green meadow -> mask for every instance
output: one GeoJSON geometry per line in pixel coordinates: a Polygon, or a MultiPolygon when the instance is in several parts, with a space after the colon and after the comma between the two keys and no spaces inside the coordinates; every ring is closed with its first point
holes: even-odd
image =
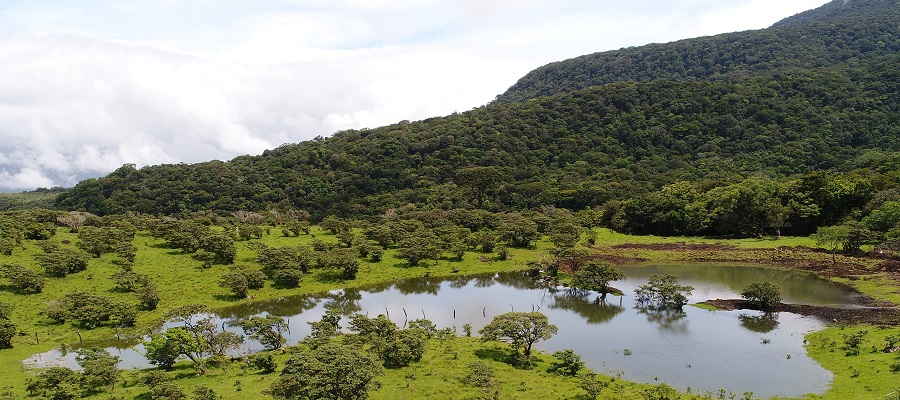
{"type": "MultiPolygon", "coordinates": [[[[0,391],[8,398],[25,398],[27,381],[39,371],[24,367],[22,360],[51,349],[114,340],[117,336],[134,340],[161,323],[167,310],[187,304],[206,304],[213,309],[249,302],[425,276],[443,276],[526,269],[526,262],[548,257],[553,245],[545,238],[529,249],[509,248],[509,257],[501,262],[495,255],[468,251],[460,262],[446,258],[413,266],[396,257],[395,248],[386,249],[381,262],[362,261],[355,280],[342,280],[329,273],[313,268],[295,289],[275,289],[268,281],[264,288],[250,291],[250,299],[237,299],[217,282],[229,269],[224,264],[202,269],[202,263],[140,231],[133,242],[139,248],[132,270],[149,276],[157,287],[161,299],[156,310],[139,312],[135,327],[118,329],[108,326],[83,331],[69,323],[58,324],[42,313],[47,302],[74,291],[97,293],[115,300],[135,302],[134,294],[117,292],[111,275],[120,269],[113,254],[91,259],[87,270],[60,278],[48,278],[41,294],[16,294],[10,286],[0,286],[0,301],[15,305],[11,318],[22,332],[13,339],[13,348],[0,351],[0,391]]],[[[588,399],[577,378],[546,372],[552,357],[540,353],[531,369],[516,368],[503,361],[505,345],[484,343],[458,332],[459,337],[430,340],[423,359],[404,368],[388,369],[379,379],[380,387],[369,394],[372,399],[490,398],[517,399],[588,399]],[[496,386],[492,393],[463,383],[470,362],[481,361],[494,368],[496,386]]],[[[899,388],[900,359],[896,354],[881,353],[886,336],[898,334],[898,329],[866,326],[834,326],[808,335],[807,349],[811,356],[836,375],[827,393],[812,397],[825,399],[876,398],[899,388]],[[847,356],[842,348],[845,334],[859,330],[868,331],[860,355],[847,356]]],[[[819,252],[793,252],[776,257],[782,247],[815,246],[809,238],[774,238],[733,240],[674,237],[630,236],[600,229],[593,252],[603,255],[617,255],[656,261],[682,261],[702,258],[753,261],[770,256],[776,268],[780,257],[794,257],[817,262],[830,261],[830,254],[819,252]],[[646,248],[611,248],[621,244],[678,244],[726,244],[740,250],[717,249],[708,253],[646,248]]],[[[200,385],[211,387],[224,398],[266,398],[262,393],[279,374],[264,374],[238,360],[211,369],[207,374],[198,377],[185,361],[168,373],[187,394],[200,385]]],[[[271,247],[307,245],[315,239],[337,243],[336,237],[314,226],[309,236],[283,237],[279,228],[272,228],[260,238],[237,242],[237,264],[258,266],[255,253],[246,246],[251,242],[261,242],[271,247]]],[[[895,281],[882,272],[842,281],[875,298],[900,304],[900,294],[895,281]]],[[[657,393],[652,387],[606,376],[609,385],[598,398],[615,399],[642,399],[657,393]]],[[[134,398],[146,392],[148,387],[138,384],[138,371],[123,371],[116,392],[95,394],[94,398],[134,398]]],[[[42,251],[33,241],[27,241],[10,256],[0,256],[0,264],[17,264],[41,272],[33,257],[42,251]]],[[[74,246],[77,236],[60,227],[50,241],[61,246],[74,246]]],[[[683,393],[684,398],[740,398],[746,394],[710,393],[683,393]]],[[[842,262],[856,261],[864,268],[873,268],[874,261],[839,257],[842,262]]],[[[276,351],[276,358],[281,365],[289,356],[276,351]]]]}

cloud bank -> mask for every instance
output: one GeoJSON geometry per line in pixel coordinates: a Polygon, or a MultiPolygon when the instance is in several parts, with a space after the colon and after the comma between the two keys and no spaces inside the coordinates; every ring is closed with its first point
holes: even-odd
{"type": "Polygon", "coordinates": [[[455,2],[416,0],[271,1],[262,6],[235,0],[216,2],[178,0],[126,3],[96,0],[81,8],[46,2],[14,1],[0,8],[0,72],[0,191],[30,190],[39,187],[70,186],[82,179],[104,175],[124,164],[149,165],[231,158],[352,128],[375,127],[403,120],[415,120],[467,110],[487,103],[531,69],[550,62],[597,51],[767,26],[782,18],[824,4],[823,0],[792,1],[750,0],[729,2],[694,0],[629,4],[608,1],[466,0],[455,2]]]}

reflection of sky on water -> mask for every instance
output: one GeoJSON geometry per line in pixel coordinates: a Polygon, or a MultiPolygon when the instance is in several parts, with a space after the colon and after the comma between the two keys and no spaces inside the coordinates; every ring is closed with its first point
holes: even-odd
{"type": "MultiPolygon", "coordinates": [[[[623,297],[609,296],[603,301],[597,301],[594,293],[578,293],[562,288],[542,288],[522,274],[506,274],[471,277],[427,278],[358,290],[338,290],[316,295],[292,297],[223,309],[215,323],[241,334],[240,320],[250,315],[269,313],[287,318],[289,326],[288,345],[297,343],[310,333],[308,322],[318,320],[327,308],[336,308],[346,313],[359,312],[373,317],[385,313],[402,328],[407,321],[425,317],[440,327],[455,327],[462,335],[462,325],[469,322],[475,333],[497,315],[510,311],[540,311],[559,327],[559,334],[548,341],[537,343],[536,348],[548,352],[571,348],[595,371],[641,382],[666,382],[681,389],[717,391],[720,387],[738,394],[750,390],[758,396],[794,396],[825,390],[832,375],[806,356],[803,346],[803,334],[823,327],[819,321],[786,313],[771,318],[754,311],[713,312],[687,306],[682,312],[664,312],[636,309],[633,295],[635,287],[646,282],[650,274],[672,271],[684,277],[680,283],[695,286],[690,302],[714,298],[736,298],[741,287],[763,278],[777,283],[786,289],[786,299],[800,298],[812,304],[842,303],[850,300],[849,293],[827,282],[789,272],[730,267],[624,267],[630,278],[612,284],[626,293],[623,297]]],[[[122,358],[121,368],[146,367],[141,348],[109,350],[122,358]]],[[[45,364],[61,356],[59,349],[40,355],[37,364],[45,364]]],[[[257,342],[249,340],[237,353],[262,350],[257,342]]],[[[74,365],[75,354],[71,352],[63,358],[63,364],[74,365]]],[[[341,325],[346,326],[348,318],[342,318],[341,325]]]]}

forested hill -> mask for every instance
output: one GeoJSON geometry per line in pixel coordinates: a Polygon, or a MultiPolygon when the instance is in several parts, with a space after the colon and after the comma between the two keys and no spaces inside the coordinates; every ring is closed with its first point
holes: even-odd
{"type": "Polygon", "coordinates": [[[863,63],[900,51],[900,0],[835,0],[818,8],[784,19],[767,29],[726,34],[596,53],[549,64],[530,72],[504,93],[496,98],[495,102],[508,103],[622,81],[646,82],[658,79],[685,81],[721,79],[725,76],[749,72],[754,73],[782,68],[813,68],[863,63]]]}
{"type": "Polygon", "coordinates": [[[374,215],[410,203],[442,208],[475,206],[475,197],[456,181],[461,170],[473,166],[493,167],[500,174],[489,180],[484,208],[501,211],[552,205],[577,209],[641,195],[673,182],[691,181],[706,189],[739,181],[755,173],[778,177],[835,168],[880,167],[900,148],[900,54],[875,63],[851,67],[785,70],[711,81],[620,82],[518,103],[490,105],[459,114],[374,129],[337,132],[333,137],[282,146],[258,156],[242,156],[228,162],[152,166],[136,169],[128,165],[103,178],[84,181],[57,198],[57,207],[103,214],[135,211],[159,215],[199,210],[263,210],[273,205],[288,205],[308,210],[316,219],[326,215],[374,215]]]}

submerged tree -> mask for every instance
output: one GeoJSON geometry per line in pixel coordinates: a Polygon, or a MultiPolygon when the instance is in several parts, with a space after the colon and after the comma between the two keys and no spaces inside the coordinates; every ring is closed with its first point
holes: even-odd
{"type": "Polygon", "coordinates": [[[601,293],[598,299],[604,299],[610,290],[609,283],[612,281],[624,280],[626,276],[621,270],[609,264],[595,261],[588,263],[585,267],[575,272],[571,283],[574,288],[581,290],[589,290],[601,293]]]}
{"type": "Polygon", "coordinates": [[[694,288],[691,286],[677,284],[679,277],[673,274],[653,274],[647,284],[639,286],[635,291],[638,303],[644,306],[657,309],[676,308],[680,308],[687,304],[688,298],[694,288]]]}
{"type": "Polygon", "coordinates": [[[741,295],[744,299],[758,307],[767,309],[778,305],[781,301],[781,291],[778,285],[768,282],[757,282],[751,284],[742,291],[741,295]]]}

